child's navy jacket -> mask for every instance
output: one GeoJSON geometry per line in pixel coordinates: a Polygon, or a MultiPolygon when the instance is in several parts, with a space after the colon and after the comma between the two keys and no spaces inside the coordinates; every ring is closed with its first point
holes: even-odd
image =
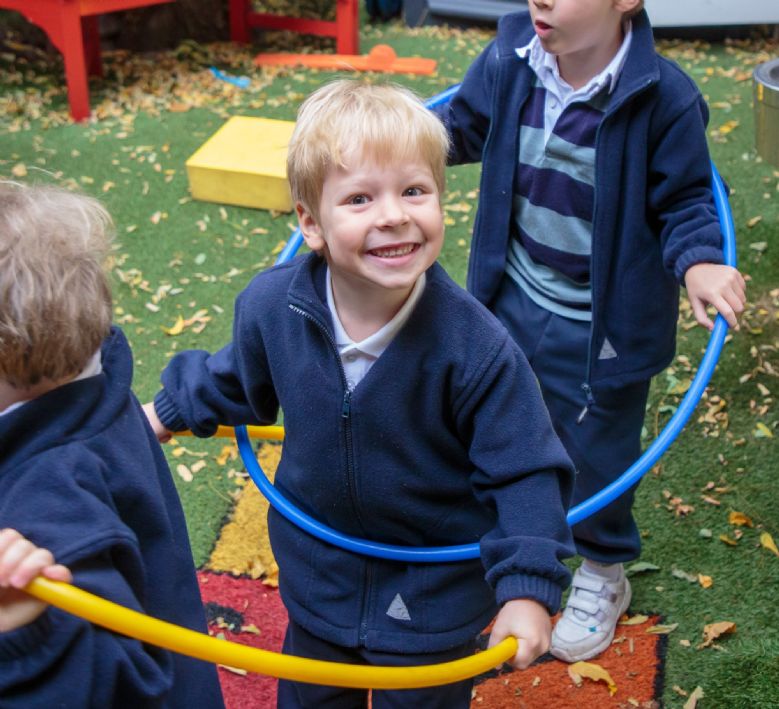
{"type": "MultiPolygon", "coordinates": [[[[122,332],[115,328],[102,346],[102,374],[61,386],[0,418],[0,528],[13,527],[36,544],[52,551],[56,560],[72,569],[75,585],[127,607],[204,633],[206,626],[181,506],[165,458],[131,389],[132,355],[122,332]]],[[[214,666],[149,646],[96,627],[81,619],[52,607],[34,622],[0,636],[0,707],[134,708],[167,707],[207,709],[224,706],[214,666]]]]}
{"type": "Polygon", "coordinates": [[[213,433],[217,424],[273,423],[281,404],[286,432],[283,453],[274,483],[300,509],[342,533],[386,543],[418,547],[480,542],[482,559],[455,563],[417,564],[367,558],[332,546],[307,534],[272,510],[269,516],[270,540],[280,568],[280,592],[292,618],[312,633],[337,645],[395,652],[433,652],[467,642],[482,630],[497,611],[496,603],[519,597],[533,598],[555,611],[570,577],[561,559],[573,551],[564,511],[572,484],[572,466],[551,425],[530,367],[503,327],[436,264],[428,270],[426,287],[407,323],[353,391],[348,391],[325,298],[325,260],[311,254],[258,275],[237,300],[232,343],[213,355],[198,350],[178,354],[165,369],[155,405],[162,422],[171,430],[189,428],[202,437],[213,433]]]}
{"type": "MultiPolygon", "coordinates": [[[[633,37],[627,57],[596,137],[595,194],[591,264],[592,300],[592,327],[586,384],[606,383],[617,386],[649,378],[669,364],[674,355],[680,281],[689,267],[700,262],[722,263],[721,235],[711,191],[711,167],[706,142],[707,106],[693,82],[674,63],[657,55],[648,18],[643,11],[633,18],[633,37]],[[607,338],[618,357],[598,357],[607,338]]],[[[528,12],[507,14],[499,22],[497,35],[469,69],[458,92],[448,105],[437,108],[453,140],[450,163],[482,162],[480,202],[474,228],[467,288],[487,306],[494,298],[505,271],[519,142],[519,114],[534,82],[534,71],[514,51],[530,42],[535,33],[528,12]]]]}

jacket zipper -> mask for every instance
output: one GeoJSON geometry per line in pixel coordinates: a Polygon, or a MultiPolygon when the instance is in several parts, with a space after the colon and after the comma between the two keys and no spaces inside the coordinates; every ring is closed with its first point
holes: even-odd
{"type": "MultiPolygon", "coordinates": [[[[581,385],[585,395],[585,405],[576,420],[577,424],[581,424],[591,408],[595,403],[591,385],[591,377],[593,338],[596,319],[596,299],[593,297],[591,311],[592,315],[589,341],[588,339],[587,360],[585,380],[581,385]]],[[[600,134],[603,124],[608,120],[626,103],[645,90],[652,84],[652,80],[646,80],[643,85],[636,89],[613,106],[608,108],[597,130],[596,141],[595,160],[598,161],[598,156],[602,153],[598,149],[598,145],[600,134]]],[[[592,285],[596,282],[595,275],[596,258],[595,260],[596,240],[594,227],[591,245],[591,268],[590,281],[592,285]]],[[[593,207],[593,228],[597,222],[595,218],[598,206],[598,198],[596,189],[593,207]]],[[[595,174],[598,174],[597,163],[595,169],[595,174]]]]}
{"type": "MultiPolygon", "coordinates": [[[[358,523],[364,529],[357,498],[354,468],[353,441],[351,422],[351,394],[336,343],[326,328],[310,313],[290,303],[289,308],[311,322],[322,332],[335,354],[338,365],[344,392],[341,407],[341,416],[343,423],[346,448],[347,466],[347,483],[350,498],[358,523]]],[[[364,560],[364,582],[358,634],[361,642],[367,640],[369,602],[372,578],[370,560],[364,560]]]]}

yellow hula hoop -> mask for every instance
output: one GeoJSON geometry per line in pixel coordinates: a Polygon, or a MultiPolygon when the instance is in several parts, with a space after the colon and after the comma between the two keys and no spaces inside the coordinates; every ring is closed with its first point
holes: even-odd
{"type": "MultiPolygon", "coordinates": [[[[283,426],[246,426],[247,432],[250,438],[254,439],[275,440],[283,440],[285,433],[283,426]]],[[[235,438],[235,431],[233,427],[220,425],[212,437],[226,437],[235,438]]],[[[172,437],[189,436],[193,436],[192,432],[188,430],[174,432],[172,437]]]]}
{"type": "Polygon", "coordinates": [[[37,577],[24,589],[30,595],[100,626],[132,638],[208,662],[296,681],[333,686],[368,689],[410,689],[442,685],[468,679],[498,666],[514,656],[518,647],[517,639],[510,636],[490,649],[459,660],[437,664],[407,667],[365,666],[315,660],[272,652],[213,637],[147,616],[67,584],[37,577]]]}

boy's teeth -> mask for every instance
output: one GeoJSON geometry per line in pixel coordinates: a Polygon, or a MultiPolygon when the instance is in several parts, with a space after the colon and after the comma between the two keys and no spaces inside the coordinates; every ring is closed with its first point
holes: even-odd
{"type": "Polygon", "coordinates": [[[380,249],[375,249],[370,252],[381,257],[394,257],[406,255],[414,249],[414,244],[404,245],[405,246],[380,249]]]}

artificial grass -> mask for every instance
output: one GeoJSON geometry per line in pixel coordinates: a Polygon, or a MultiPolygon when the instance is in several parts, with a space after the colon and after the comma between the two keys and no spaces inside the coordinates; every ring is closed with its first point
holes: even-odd
{"type": "MultiPolygon", "coordinates": [[[[666,623],[679,623],[668,639],[664,705],[680,708],[686,700],[673,687],[689,692],[700,685],[706,693],[702,707],[779,706],[776,678],[779,667],[779,612],[774,597],[779,577],[779,559],[758,543],[765,531],[779,539],[779,513],[776,490],[777,417],[774,403],[779,369],[779,291],[779,169],[757,160],[753,147],[750,73],[755,64],[777,54],[777,44],[665,42],[660,45],[699,83],[711,106],[710,136],[713,159],[731,187],[741,269],[751,277],[748,312],[741,331],[727,344],[707,395],[686,429],[638,490],[635,511],[646,542],[642,559],[660,568],[633,576],[634,609],[663,613],[666,623]],[[721,649],[697,649],[705,623],[734,620],[738,631],[717,643],[721,649]],[[735,539],[729,512],[743,512],[753,521],[733,547],[719,540],[720,534],[735,539]],[[710,589],[679,577],[678,572],[712,577],[710,589]],[[728,403],[718,412],[715,395],[728,403]],[[680,516],[684,504],[695,508],[680,516]]],[[[93,104],[101,120],[81,125],[68,123],[60,64],[38,50],[6,43],[0,54],[0,176],[72,184],[103,199],[115,217],[118,233],[113,275],[117,322],[123,325],[136,355],[134,389],[143,401],[156,391],[159,372],[174,351],[190,347],[214,350],[229,339],[234,298],[254,273],[273,262],[275,248],[289,235],[292,216],[191,201],[183,163],[231,114],[291,119],[304,96],[336,73],[293,70],[259,72],[251,63],[252,50],[223,45],[203,47],[190,43],[151,58],[117,53],[105,56],[106,79],[91,82],[93,104]],[[231,73],[251,75],[253,85],[245,92],[215,81],[206,69],[212,63],[231,73]],[[185,320],[200,312],[201,317],[174,337],[165,333],[181,315],[185,320]]],[[[196,564],[206,561],[236,488],[231,470],[240,469],[240,462],[216,460],[228,441],[204,442],[181,438],[179,448],[166,448],[187,515],[196,564]],[[189,470],[202,459],[207,464],[187,483],[176,471],[181,464],[189,470]]],[[[433,77],[391,77],[428,97],[458,81],[491,33],[430,28],[411,30],[395,22],[385,26],[363,25],[362,49],[388,41],[401,56],[422,55],[440,60],[439,73],[433,77]]],[[[479,166],[451,169],[446,197],[447,239],[440,261],[458,282],[464,283],[478,184],[479,166]]],[[[687,329],[690,313],[683,313],[679,334],[679,359],[654,383],[646,425],[648,442],[679,401],[678,386],[692,375],[707,338],[700,328],[687,329]]],[[[261,49],[305,49],[305,38],[270,34],[261,49]]]]}

